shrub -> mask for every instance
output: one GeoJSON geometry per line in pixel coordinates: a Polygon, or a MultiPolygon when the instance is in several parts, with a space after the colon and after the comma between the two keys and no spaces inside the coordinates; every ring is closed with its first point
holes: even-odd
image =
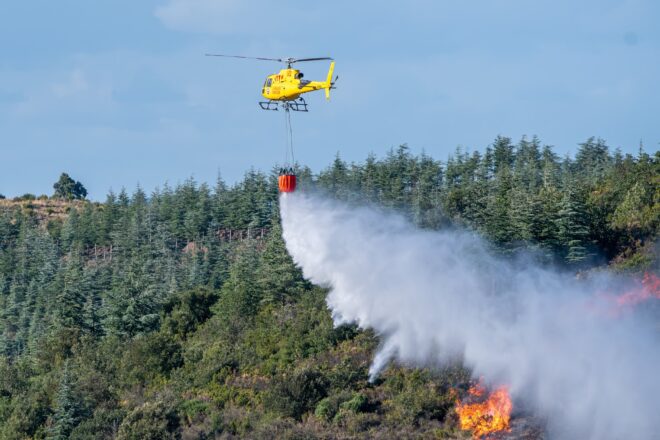
{"type": "Polygon", "coordinates": [[[333,404],[334,402],[329,398],[324,398],[318,403],[315,409],[314,414],[317,418],[322,419],[328,421],[333,417],[337,410],[337,408],[333,404]]]}
{"type": "Polygon", "coordinates": [[[129,413],[123,421],[119,428],[116,438],[119,440],[151,440],[172,439],[176,438],[174,432],[178,427],[178,419],[173,409],[167,404],[161,401],[148,402],[129,413]]]}
{"type": "Polygon", "coordinates": [[[170,371],[180,366],[183,362],[180,350],[180,345],[169,336],[161,333],[152,333],[136,339],[129,344],[123,356],[121,363],[125,379],[131,383],[143,383],[151,381],[155,379],[160,375],[165,377],[169,376],[170,371]]]}
{"type": "Polygon", "coordinates": [[[361,393],[355,393],[351,399],[341,404],[340,408],[356,413],[364,411],[367,407],[368,403],[368,398],[361,393]]]}
{"type": "Polygon", "coordinates": [[[351,393],[348,391],[341,391],[338,393],[327,397],[321,400],[317,405],[314,413],[317,418],[328,421],[335,419],[341,410],[354,412],[358,412],[362,410],[366,407],[367,401],[366,397],[360,393],[351,393]]]}
{"type": "Polygon", "coordinates": [[[408,371],[402,369],[392,371],[385,380],[385,387],[391,394],[391,398],[387,400],[388,418],[391,422],[406,424],[416,423],[421,419],[431,419],[443,421],[447,413],[454,403],[454,397],[450,390],[446,388],[441,379],[427,370],[416,370],[408,371]]]}
{"type": "Polygon", "coordinates": [[[114,432],[121,422],[125,415],[123,410],[117,409],[109,409],[100,407],[93,413],[92,417],[82,421],[72,432],[70,436],[70,440],[82,440],[109,439],[113,438],[114,432]]]}
{"type": "Polygon", "coordinates": [[[30,193],[26,193],[21,196],[14,198],[14,201],[31,201],[36,199],[36,195],[30,193]]]}
{"type": "MultiPolygon", "coordinates": [[[[356,416],[368,409],[368,400],[366,396],[361,393],[350,393],[346,391],[322,400],[317,405],[315,412],[315,416],[320,419],[327,421],[331,421],[345,427],[347,420],[354,422],[357,420],[356,416]]],[[[357,431],[361,431],[361,428],[356,428],[357,431]]]]}
{"type": "Polygon", "coordinates": [[[290,417],[300,420],[305,413],[315,407],[317,403],[327,395],[328,380],[319,372],[314,370],[305,370],[289,377],[284,377],[276,381],[273,388],[267,396],[265,402],[266,408],[283,416],[290,417]]]}
{"type": "Polygon", "coordinates": [[[217,292],[203,287],[199,287],[178,295],[167,304],[164,309],[166,316],[163,323],[163,328],[165,329],[176,338],[183,339],[200,325],[211,317],[211,306],[217,301],[218,297],[217,292]]]}

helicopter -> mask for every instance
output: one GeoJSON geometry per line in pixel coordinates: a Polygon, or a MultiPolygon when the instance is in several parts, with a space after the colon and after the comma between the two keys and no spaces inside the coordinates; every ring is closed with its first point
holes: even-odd
{"type": "Polygon", "coordinates": [[[324,89],[327,101],[330,97],[330,90],[334,89],[338,76],[332,81],[335,63],[333,59],[328,57],[306,58],[269,58],[207,53],[206,56],[224,57],[273,61],[285,63],[287,67],[276,74],[269,75],[264,82],[261,93],[268,101],[259,102],[261,109],[277,111],[280,106],[286,110],[308,112],[307,103],[301,95],[307,93],[324,89]],[[299,70],[291,67],[295,63],[323,60],[331,60],[326,81],[312,81],[304,79],[304,74],[299,70]]]}

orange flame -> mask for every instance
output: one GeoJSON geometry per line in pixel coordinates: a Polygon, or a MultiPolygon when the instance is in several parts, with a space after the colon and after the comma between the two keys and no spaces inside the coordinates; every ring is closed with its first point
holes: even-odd
{"type": "MultiPolygon", "coordinates": [[[[474,438],[479,438],[485,435],[495,432],[509,429],[510,414],[512,409],[512,403],[507,386],[501,386],[494,390],[485,401],[478,403],[473,403],[469,404],[460,402],[456,405],[456,411],[459,417],[461,430],[471,430],[474,438]]],[[[475,398],[479,398],[484,396],[486,390],[481,381],[469,389],[468,393],[475,398]]]]}
{"type": "Polygon", "coordinates": [[[618,306],[632,306],[653,298],[660,299],[660,278],[654,274],[646,272],[641,283],[642,284],[641,288],[629,291],[617,297],[616,300],[618,306]]]}

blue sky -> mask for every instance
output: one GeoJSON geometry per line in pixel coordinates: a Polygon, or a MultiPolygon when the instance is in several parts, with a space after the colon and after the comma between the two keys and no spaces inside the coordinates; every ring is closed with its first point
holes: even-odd
{"type": "MultiPolygon", "coordinates": [[[[148,191],[167,182],[174,184],[193,175],[198,181],[214,182],[218,169],[230,184],[252,167],[268,171],[283,159],[285,143],[284,114],[259,110],[260,88],[264,78],[281,67],[275,63],[203,57],[205,51],[272,57],[332,56],[337,60],[338,86],[328,104],[321,95],[308,97],[311,112],[293,116],[296,157],[317,172],[339,154],[348,161],[362,161],[371,151],[379,155],[405,141],[416,152],[424,151],[443,161],[457,147],[481,151],[499,134],[515,138],[535,134],[561,154],[574,153],[578,143],[593,135],[606,139],[611,147],[636,153],[641,139],[648,151],[657,151],[660,140],[660,2],[649,0],[414,0],[403,2],[351,1],[315,2],[223,0],[79,0],[37,1],[0,1],[0,194],[52,193],[52,184],[63,170],[84,183],[93,199],[102,199],[109,189],[132,188],[139,184],[148,191]]],[[[301,64],[307,78],[323,79],[327,70],[326,62],[301,64]]]]}

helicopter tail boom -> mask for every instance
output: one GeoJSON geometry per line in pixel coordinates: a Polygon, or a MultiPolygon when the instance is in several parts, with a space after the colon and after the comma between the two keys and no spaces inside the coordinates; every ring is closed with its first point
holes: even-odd
{"type": "Polygon", "coordinates": [[[329,100],[330,98],[330,90],[332,86],[332,76],[334,71],[335,63],[333,60],[330,65],[326,81],[324,84],[325,94],[326,99],[329,100]]]}

